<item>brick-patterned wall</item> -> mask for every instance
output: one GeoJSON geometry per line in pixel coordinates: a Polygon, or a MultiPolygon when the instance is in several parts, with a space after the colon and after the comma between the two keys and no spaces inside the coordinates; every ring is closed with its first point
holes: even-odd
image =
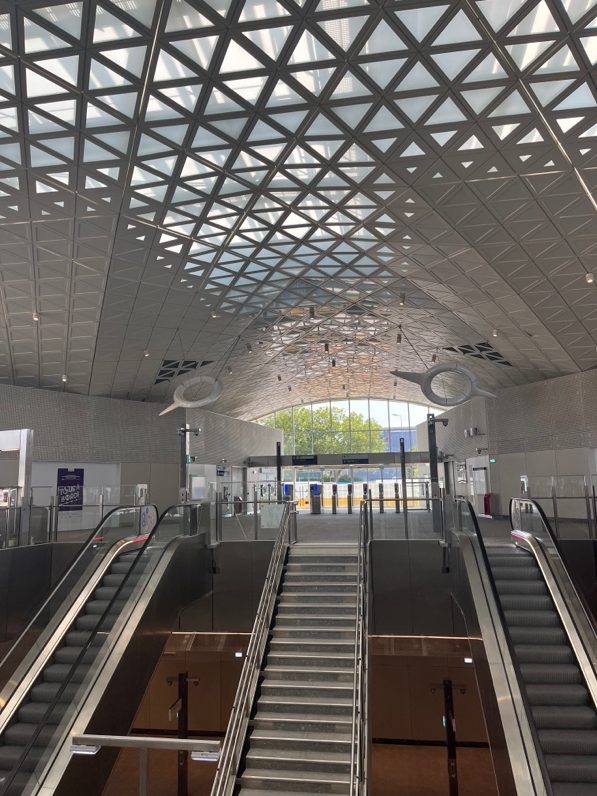
{"type": "Polygon", "coordinates": [[[0,429],[29,428],[34,430],[33,461],[63,461],[96,463],[105,462],[156,462],[177,464],[179,460],[179,443],[176,430],[185,419],[181,409],[159,418],[162,404],[86,396],[36,389],[0,385],[0,429]]]}
{"type": "MultiPolygon", "coordinates": [[[[488,410],[491,414],[491,405],[495,402],[479,398],[474,398],[462,405],[455,407],[444,413],[436,412],[436,417],[444,417],[449,420],[447,428],[440,424],[436,424],[436,435],[439,449],[447,455],[454,457],[458,461],[464,461],[466,458],[476,456],[476,448],[484,448],[488,447],[489,432],[488,427],[488,410]],[[464,428],[477,428],[484,433],[472,438],[464,436],[464,428]]],[[[417,438],[420,449],[428,449],[426,423],[417,426],[417,438]]]]}
{"type": "Polygon", "coordinates": [[[275,455],[277,441],[283,441],[283,432],[254,423],[237,419],[200,409],[187,410],[187,422],[192,427],[201,427],[201,433],[196,437],[191,434],[189,449],[191,454],[196,456],[199,463],[216,464],[224,458],[231,465],[241,465],[249,456],[275,455]]]}

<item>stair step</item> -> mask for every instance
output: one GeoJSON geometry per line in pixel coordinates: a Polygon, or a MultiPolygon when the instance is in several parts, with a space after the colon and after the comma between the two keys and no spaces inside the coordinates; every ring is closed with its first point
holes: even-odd
{"type": "Polygon", "coordinates": [[[241,784],[251,782],[269,786],[271,790],[276,790],[278,784],[292,790],[294,785],[299,783],[303,787],[308,786],[312,793],[325,792],[345,794],[350,778],[348,773],[343,773],[319,771],[308,771],[291,768],[279,769],[272,771],[265,768],[248,767],[241,777],[241,784]],[[328,786],[325,791],[317,790],[320,785],[328,786]],[[329,790],[330,786],[335,786],[336,790],[329,790]]]}
{"type": "Polygon", "coordinates": [[[341,629],[345,628],[354,630],[356,618],[349,616],[334,616],[323,614],[300,614],[290,613],[286,610],[279,609],[276,616],[276,629],[282,625],[286,628],[319,628],[324,627],[328,629],[336,628],[341,629]]]}
{"type": "Polygon", "coordinates": [[[269,717],[257,716],[250,722],[253,733],[266,733],[270,736],[281,737],[292,737],[310,739],[315,737],[326,740],[351,741],[352,716],[346,718],[335,716],[331,716],[312,718],[302,718],[298,716],[281,716],[269,717]]]}
{"type": "Polygon", "coordinates": [[[352,701],[353,691],[352,685],[342,684],[327,684],[319,685],[311,682],[304,684],[294,682],[290,683],[279,681],[263,680],[261,688],[261,694],[268,697],[279,696],[284,699],[294,697],[307,698],[312,697],[319,701],[324,701],[340,699],[352,701]]]}
{"type": "Polygon", "coordinates": [[[352,668],[342,667],[330,667],[326,668],[304,667],[301,670],[294,667],[287,667],[268,665],[263,671],[264,682],[268,682],[272,680],[289,682],[296,681],[307,683],[343,682],[353,684],[353,673],[352,668]]]}
{"type": "Polygon", "coordinates": [[[299,642],[306,641],[312,641],[315,639],[346,640],[348,641],[352,639],[354,644],[355,632],[354,628],[345,628],[313,626],[289,626],[276,623],[272,633],[272,638],[278,640],[291,639],[299,642]]]}
{"type": "Polygon", "coordinates": [[[321,652],[331,654],[338,652],[343,653],[353,653],[355,643],[351,640],[323,641],[310,641],[283,639],[279,640],[275,639],[270,642],[270,651],[275,652],[293,651],[300,652],[321,652]]]}
{"type": "Polygon", "coordinates": [[[297,698],[293,701],[290,697],[269,699],[265,697],[258,700],[255,718],[271,718],[277,716],[282,718],[293,717],[306,721],[316,721],[324,717],[352,719],[352,701],[327,699],[325,703],[317,702],[310,702],[305,699],[297,698]]]}
{"type": "Polygon", "coordinates": [[[343,777],[350,772],[350,754],[335,753],[327,752],[324,758],[321,751],[313,753],[298,755],[290,750],[253,750],[251,747],[245,757],[245,772],[250,774],[253,769],[269,770],[274,775],[281,770],[290,771],[306,771],[310,774],[337,776],[343,777]]]}
{"type": "Polygon", "coordinates": [[[250,748],[257,750],[269,750],[274,751],[279,750],[285,753],[291,749],[296,752],[297,756],[322,755],[327,756],[331,754],[338,755],[338,759],[345,759],[347,755],[350,757],[351,744],[350,739],[340,739],[331,735],[322,738],[322,735],[306,737],[300,737],[296,734],[285,733],[280,735],[275,735],[270,732],[262,730],[255,730],[250,733],[250,748]]]}
{"type": "Polygon", "coordinates": [[[333,608],[339,611],[342,609],[351,612],[355,612],[355,599],[354,594],[343,593],[329,594],[324,595],[316,593],[303,592],[294,594],[283,593],[280,598],[279,605],[303,606],[311,608],[315,606],[319,608],[333,608]]]}
{"type": "Polygon", "coordinates": [[[336,583],[327,581],[323,582],[296,582],[284,584],[284,594],[289,596],[294,595],[311,594],[317,596],[325,595],[326,597],[339,596],[348,596],[356,594],[356,582],[352,583],[344,583],[340,582],[336,583]]]}
{"type": "Polygon", "coordinates": [[[285,668],[308,669],[315,667],[316,669],[325,668],[349,668],[351,672],[354,667],[354,656],[352,653],[348,654],[340,654],[336,652],[332,654],[320,653],[293,652],[290,650],[279,651],[281,652],[270,651],[267,658],[267,665],[281,666],[285,668]]]}

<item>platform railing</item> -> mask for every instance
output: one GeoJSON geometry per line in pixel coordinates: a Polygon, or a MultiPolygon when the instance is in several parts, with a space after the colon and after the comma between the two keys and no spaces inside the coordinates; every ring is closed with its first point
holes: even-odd
{"type": "Polygon", "coordinates": [[[350,784],[349,792],[351,796],[364,796],[367,792],[369,735],[368,710],[368,639],[369,571],[369,520],[370,516],[367,503],[363,501],[360,506],[360,515],[358,548],[356,614],[354,647],[353,708],[351,738],[350,784]]]}

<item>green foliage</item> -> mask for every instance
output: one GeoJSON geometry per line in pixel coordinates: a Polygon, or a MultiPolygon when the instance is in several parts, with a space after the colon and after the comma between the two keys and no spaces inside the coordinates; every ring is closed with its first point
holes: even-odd
{"type": "Polygon", "coordinates": [[[310,407],[295,407],[293,424],[293,409],[288,409],[277,413],[262,420],[262,424],[284,430],[284,447],[286,452],[299,454],[316,453],[348,453],[383,452],[386,448],[382,427],[377,421],[371,420],[356,412],[349,414],[339,407],[322,406],[312,411],[310,407]],[[369,440],[369,429],[372,436],[369,440]]]}

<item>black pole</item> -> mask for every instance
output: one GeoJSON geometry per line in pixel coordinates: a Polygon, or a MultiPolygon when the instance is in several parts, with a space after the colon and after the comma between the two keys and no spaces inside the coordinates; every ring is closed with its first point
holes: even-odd
{"type": "MultiPolygon", "coordinates": [[[[187,486],[187,426],[181,426],[179,430],[180,446],[180,456],[179,479],[179,490],[186,490],[187,486]]],[[[182,492],[180,495],[180,500],[182,500],[182,492]]]]}
{"type": "Polygon", "coordinates": [[[457,771],[455,722],[453,702],[453,689],[451,680],[443,680],[444,702],[444,717],[447,745],[447,756],[449,787],[449,796],[458,796],[458,782],[457,771]]]}
{"type": "MultiPolygon", "coordinates": [[[[180,701],[179,705],[177,726],[178,734],[178,738],[183,739],[188,738],[188,672],[178,673],[178,696],[180,701]]],[[[188,796],[188,752],[185,750],[179,750],[177,755],[178,759],[177,776],[177,796],[188,796]]]]}
{"type": "Polygon", "coordinates": [[[282,471],[281,448],[281,442],[277,440],[276,445],[276,468],[277,490],[277,500],[280,502],[282,499],[282,471]]]}
{"type": "Polygon", "coordinates": [[[403,508],[404,518],[405,538],[409,539],[408,526],[408,510],[407,489],[406,466],[405,444],[405,440],[401,437],[399,441],[400,443],[400,460],[401,472],[402,488],[403,508]]]}
{"type": "Polygon", "coordinates": [[[435,414],[427,414],[427,420],[429,449],[432,515],[433,529],[436,534],[441,535],[442,530],[441,515],[441,508],[439,500],[438,456],[436,433],[435,418],[435,414]]]}

